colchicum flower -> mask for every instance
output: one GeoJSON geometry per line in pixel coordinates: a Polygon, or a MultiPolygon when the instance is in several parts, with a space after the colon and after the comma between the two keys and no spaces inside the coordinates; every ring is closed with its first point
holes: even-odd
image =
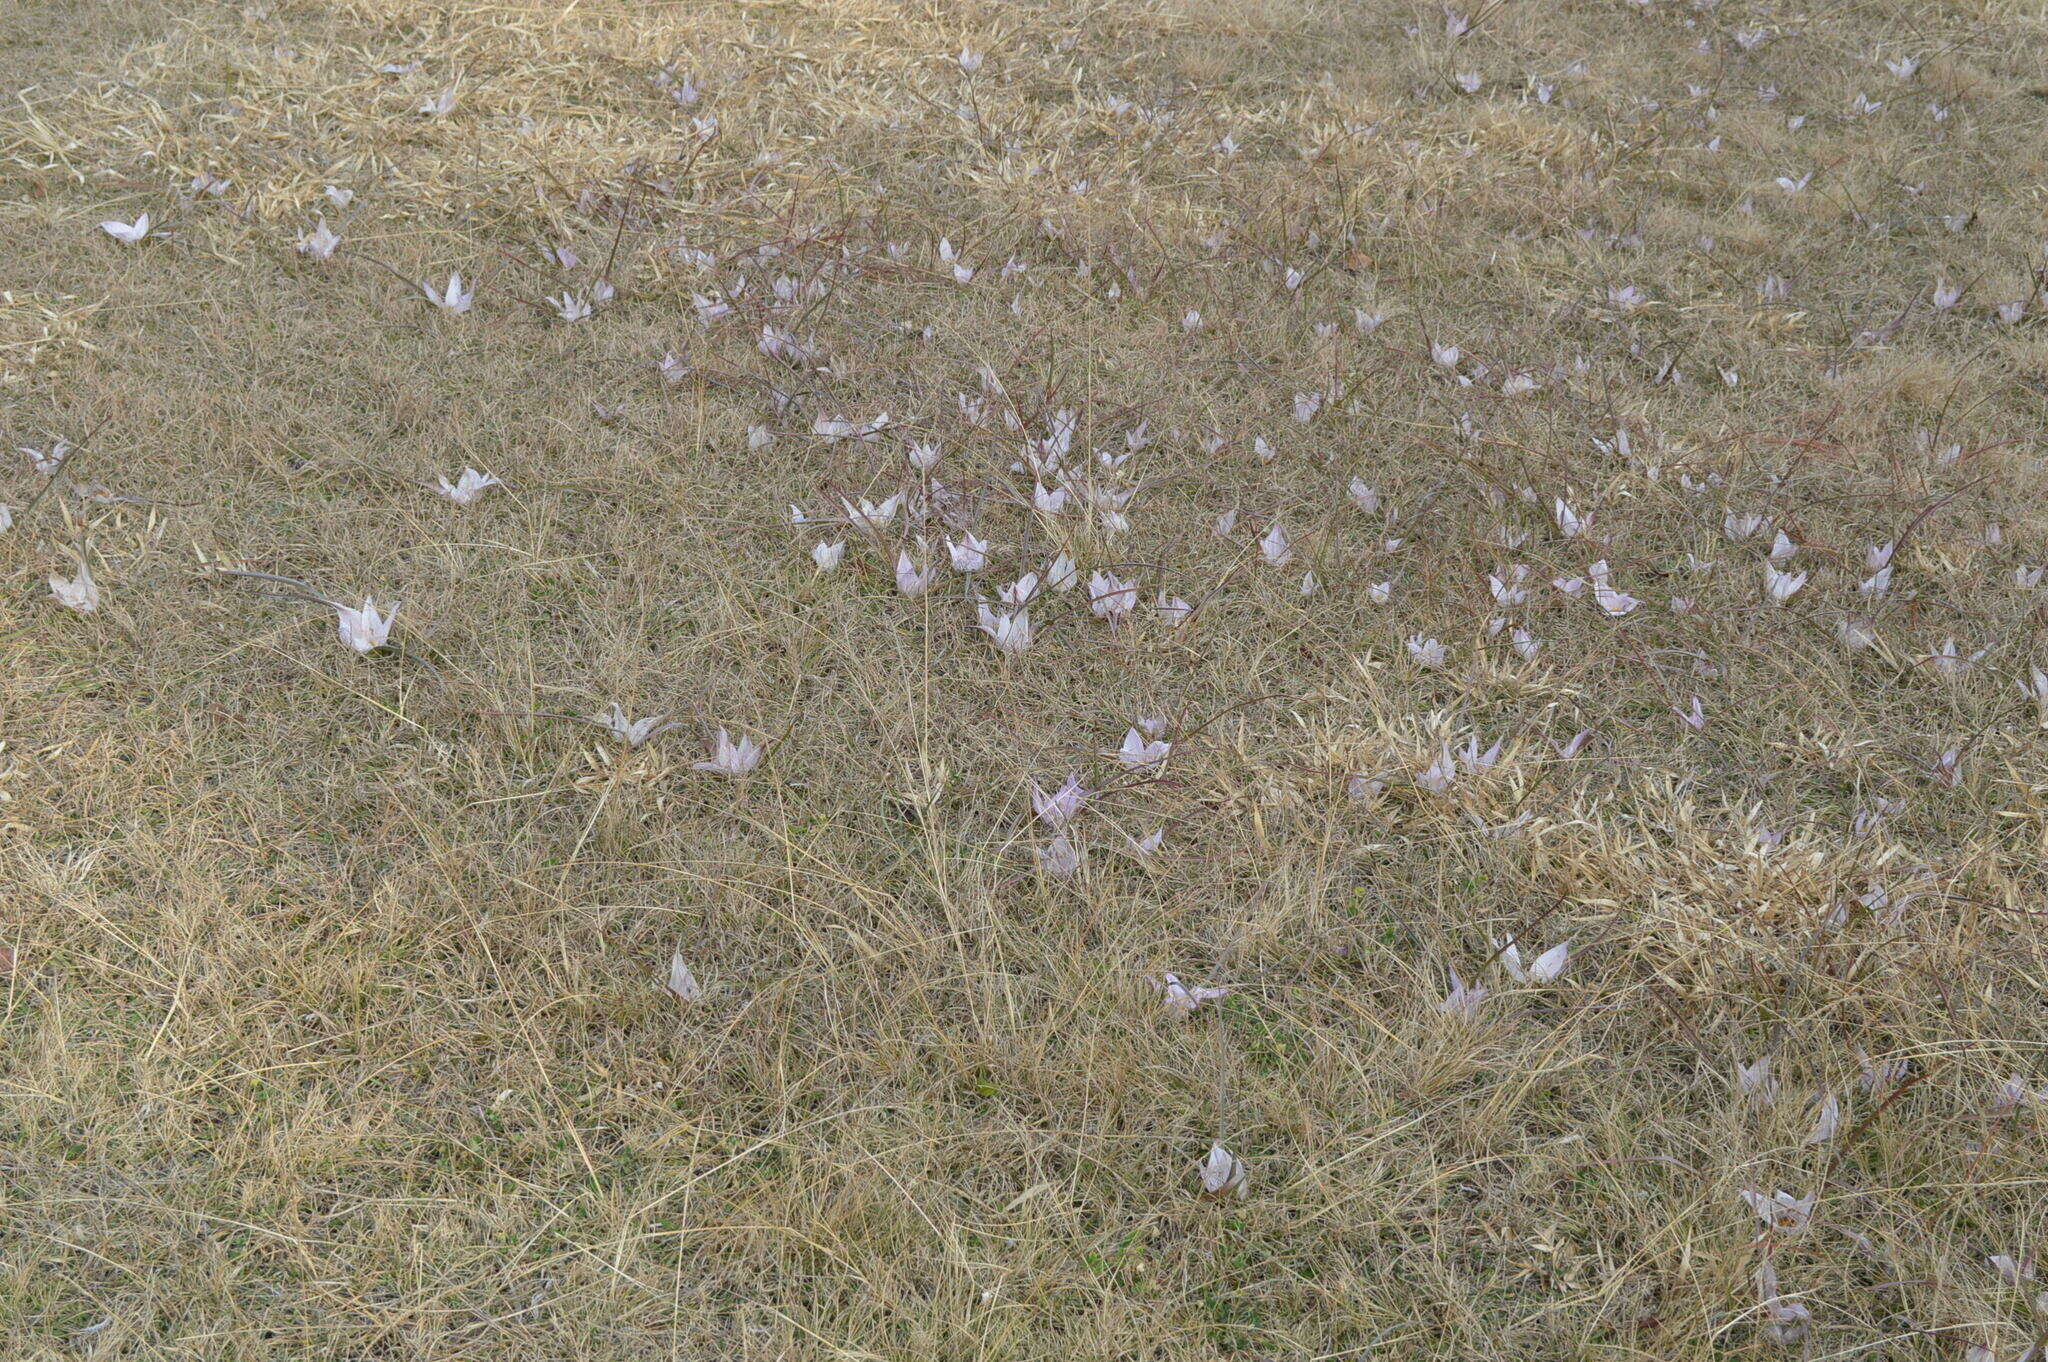
{"type": "Polygon", "coordinates": [[[1136,727],[1128,728],[1119,750],[1107,754],[1132,767],[1142,767],[1154,765],[1164,761],[1171,752],[1171,744],[1163,740],[1155,739],[1148,742],[1136,727]]]}
{"type": "Polygon", "coordinates": [[[1244,1163],[1234,1155],[1221,1143],[1212,1143],[1211,1149],[1200,1167],[1200,1178],[1204,1197],[1213,1199],[1229,1196],[1241,1199],[1247,1195],[1247,1169],[1244,1163]]]}
{"type": "Polygon", "coordinates": [[[758,767],[765,749],[750,737],[744,736],[735,745],[725,727],[718,729],[712,758],[693,763],[693,769],[733,777],[747,775],[758,767]]]}
{"type": "Polygon", "coordinates": [[[894,569],[895,582],[900,593],[909,599],[924,595],[929,588],[936,573],[936,566],[928,564],[921,569],[915,564],[906,550],[900,550],[894,569]]]}
{"type": "Polygon", "coordinates": [[[964,573],[978,572],[987,566],[989,544],[970,533],[963,534],[963,543],[956,544],[948,538],[947,545],[951,565],[957,571],[964,573]]]}
{"type": "Polygon", "coordinates": [[[1023,608],[1007,609],[995,609],[985,604],[978,604],[978,626],[989,638],[992,644],[998,651],[1007,655],[1016,655],[1028,650],[1032,643],[1032,628],[1028,610],[1023,608]]]}
{"type": "Polygon", "coordinates": [[[1506,972],[1518,982],[1546,985],[1560,977],[1568,962],[1569,943],[1561,943],[1539,954],[1525,969],[1521,962],[1518,948],[1513,938],[1509,937],[1499,945],[1499,957],[1506,972]]]}
{"type": "Polygon", "coordinates": [[[465,467],[456,481],[452,483],[444,476],[438,478],[438,493],[458,505],[465,506],[472,504],[485,491],[492,487],[504,485],[496,476],[482,473],[472,468],[465,467]]]}
{"type": "Polygon", "coordinates": [[[1122,580],[1112,573],[1098,571],[1091,574],[1089,581],[1090,608],[1097,617],[1112,621],[1127,615],[1136,607],[1138,593],[1136,580],[1122,580]]]}
{"type": "Polygon", "coordinates": [[[1221,999],[1229,995],[1230,989],[1222,987],[1188,987],[1174,974],[1166,973],[1160,982],[1164,1006],[1169,1015],[1177,1019],[1184,1019],[1205,1003],[1221,999]]]}
{"type": "Polygon", "coordinates": [[[1070,773],[1063,783],[1049,794],[1040,788],[1035,781],[1031,782],[1030,792],[1035,815],[1048,826],[1056,830],[1063,827],[1086,806],[1091,794],[1083,788],[1078,773],[1070,773]]]}
{"type": "Polygon", "coordinates": [[[337,605],[337,629],[340,640],[359,655],[366,655],[387,645],[397,606],[380,616],[375,607],[373,598],[366,596],[360,610],[337,605]]]}
{"type": "Polygon", "coordinates": [[[1475,1020],[1490,991],[1484,986],[1477,984],[1467,984],[1460,979],[1454,968],[1450,972],[1452,987],[1444,999],[1439,1002],[1437,1010],[1456,1020],[1467,1021],[1475,1020]]]}
{"type": "Polygon", "coordinates": [[[667,722],[668,715],[660,715],[630,720],[618,702],[613,702],[606,711],[600,712],[593,721],[608,731],[616,739],[629,747],[636,748],[658,734],[674,726],[667,722]]]}
{"type": "Polygon", "coordinates": [[[427,299],[437,307],[452,315],[460,315],[471,311],[474,297],[474,287],[467,291],[463,290],[463,282],[459,273],[451,272],[445,288],[437,292],[431,284],[421,283],[421,289],[427,299]]]}
{"type": "Polygon", "coordinates": [[[684,1003],[695,1003],[703,998],[703,989],[680,953],[674,953],[663,986],[671,996],[684,1003]]]}
{"type": "Polygon", "coordinates": [[[132,223],[126,223],[116,220],[104,221],[99,225],[105,233],[116,240],[129,245],[137,244],[149,234],[151,229],[151,219],[148,213],[144,212],[132,223]]]}
{"type": "Polygon", "coordinates": [[[80,559],[76,575],[68,579],[54,574],[48,577],[52,598],[67,609],[83,614],[95,611],[100,603],[101,595],[86,563],[80,559]]]}
{"type": "Polygon", "coordinates": [[[1780,1190],[1767,1195],[1752,1189],[1741,1189],[1741,1197],[1768,1227],[1780,1233],[1791,1235],[1799,1233],[1805,1229],[1818,1202],[1817,1194],[1795,1199],[1790,1193],[1780,1190]]]}
{"type": "Polygon", "coordinates": [[[296,249],[313,260],[328,261],[340,244],[340,236],[333,232],[322,216],[317,221],[316,229],[310,234],[300,234],[296,249]]]}

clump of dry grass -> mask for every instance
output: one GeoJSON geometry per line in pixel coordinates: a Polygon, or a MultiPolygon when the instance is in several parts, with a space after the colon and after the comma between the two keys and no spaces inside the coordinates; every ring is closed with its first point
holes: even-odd
{"type": "Polygon", "coordinates": [[[1639,4],[1375,9],[1313,3],[424,6],[390,0],[222,8],[171,1],[98,43],[55,10],[15,22],[22,100],[0,122],[0,427],[27,455],[5,470],[4,676],[0,1335],[8,1357],[663,1357],[2016,1356],[2041,1345],[2043,776],[2040,225],[2022,181],[2041,158],[2039,17],[2021,9],[1639,4]]]}

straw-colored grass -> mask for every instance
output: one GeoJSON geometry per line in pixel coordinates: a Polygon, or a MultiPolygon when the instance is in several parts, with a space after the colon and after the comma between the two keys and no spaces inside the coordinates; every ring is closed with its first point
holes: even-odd
{"type": "Polygon", "coordinates": [[[1307,0],[954,3],[315,0],[90,7],[30,0],[0,24],[0,342],[1,595],[0,1356],[10,1359],[1951,1358],[2004,1362],[2038,1343],[2044,1161],[2044,595],[2043,30],[2031,4],[1499,3],[1475,11],[1307,0]],[[1065,552],[1081,585],[1038,591],[1028,651],[993,649],[972,604],[1065,552]],[[1035,511],[1027,457],[1072,412],[1064,510],[1035,511]],[[388,646],[357,656],[325,603],[399,602],[388,646]],[[1073,770],[1094,797],[1060,832],[1032,804],[1073,770]],[[748,775],[701,770],[720,728],[767,748],[748,775]],[[1766,1227],[1742,1192],[1817,1197],[1805,1226],[1766,1227]],[[611,703],[673,725],[634,747],[589,721],[611,703]],[[1094,572],[1136,582],[1136,610],[1110,623],[1089,609],[1094,572]],[[1511,934],[1523,959],[1569,941],[1559,978],[1517,981],[1499,951],[1511,934]],[[1107,757],[1143,719],[1172,747],[1150,767],[1107,757]],[[465,507],[435,493],[466,466],[503,480],[465,507]],[[901,494],[887,527],[849,526],[843,501],[901,494]],[[102,594],[89,614],[50,598],[85,563],[102,594]],[[1203,1194],[1212,1143],[1243,1163],[1240,1187],[1203,1194]],[[1176,1017],[1158,978],[1229,991],[1176,1017]],[[466,316],[428,302],[452,269],[476,287],[466,316]],[[993,546],[972,577],[946,563],[968,530],[993,546]],[[903,549],[937,576],[912,598],[893,579],[903,549]],[[341,239],[329,260],[296,248],[322,218],[341,239]],[[152,233],[125,245],[98,226],[149,212],[152,233]],[[54,474],[11,449],[72,445],[54,474]],[[1765,594],[1773,545],[1797,592],[1765,594]],[[664,990],[679,954],[702,996],[664,990]]]}

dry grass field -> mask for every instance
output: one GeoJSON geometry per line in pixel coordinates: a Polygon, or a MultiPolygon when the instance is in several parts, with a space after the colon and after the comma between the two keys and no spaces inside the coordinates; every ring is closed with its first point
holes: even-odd
{"type": "Polygon", "coordinates": [[[1,18],[0,374],[0,1206],[0,1358],[14,1359],[1694,1359],[2043,1359],[2048,1184],[2047,642],[2048,23],[2020,0],[1489,0],[1464,10],[1397,0],[256,0],[18,1],[1,18]]]}

